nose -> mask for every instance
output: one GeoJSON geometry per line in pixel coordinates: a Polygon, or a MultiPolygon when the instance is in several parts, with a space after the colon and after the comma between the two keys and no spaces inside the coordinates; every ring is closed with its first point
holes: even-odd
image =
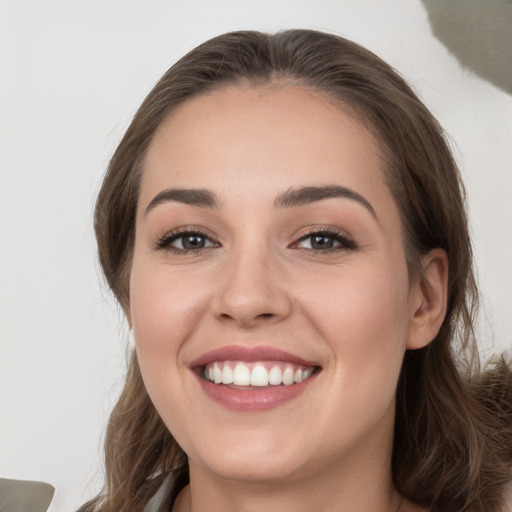
{"type": "Polygon", "coordinates": [[[285,272],[279,268],[279,262],[273,261],[272,257],[262,251],[238,251],[226,263],[213,307],[216,318],[225,322],[231,322],[245,329],[249,329],[264,325],[281,321],[288,317],[292,310],[292,301],[287,290],[285,272]]]}

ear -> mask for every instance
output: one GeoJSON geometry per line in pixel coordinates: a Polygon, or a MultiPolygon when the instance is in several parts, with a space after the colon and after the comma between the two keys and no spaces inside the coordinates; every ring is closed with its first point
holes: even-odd
{"type": "Polygon", "coordinates": [[[437,335],[446,315],[448,280],[448,259],[445,251],[441,249],[434,249],[422,258],[421,262],[423,273],[411,287],[410,306],[409,329],[406,348],[412,350],[422,348],[429,344],[437,335]]]}

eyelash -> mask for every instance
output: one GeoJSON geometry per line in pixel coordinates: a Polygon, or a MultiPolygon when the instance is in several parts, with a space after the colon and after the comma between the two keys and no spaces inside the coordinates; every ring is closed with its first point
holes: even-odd
{"type": "Polygon", "coordinates": [[[184,255],[190,253],[196,253],[201,250],[208,249],[220,246],[218,242],[213,241],[210,235],[199,229],[191,227],[183,227],[185,228],[180,228],[167,233],[157,241],[154,248],[157,250],[164,250],[169,251],[175,254],[184,255]],[[174,247],[171,244],[175,241],[181,238],[185,238],[187,236],[196,236],[201,237],[212,242],[213,245],[196,249],[182,249],[174,247]]]}
{"type": "Polygon", "coordinates": [[[309,248],[296,247],[297,249],[319,253],[327,253],[346,250],[356,250],[358,247],[355,241],[344,232],[327,228],[315,228],[300,237],[297,241],[292,244],[294,246],[316,235],[322,237],[329,238],[340,244],[338,247],[330,248],[324,250],[309,248]]]}
{"type": "MultiPolygon", "coordinates": [[[[161,237],[154,245],[154,250],[164,250],[169,251],[175,254],[184,255],[191,253],[196,253],[202,250],[214,248],[221,245],[212,239],[210,235],[199,229],[190,227],[185,227],[174,230],[161,237]],[[171,244],[177,240],[188,236],[198,236],[210,241],[212,245],[195,249],[182,249],[174,247],[171,244]]],[[[355,241],[343,232],[325,228],[315,228],[300,237],[297,241],[289,246],[298,250],[316,253],[328,253],[345,250],[356,250],[358,247],[355,241]],[[341,244],[337,247],[329,248],[323,250],[311,248],[297,247],[300,243],[316,235],[330,239],[341,244]]]]}

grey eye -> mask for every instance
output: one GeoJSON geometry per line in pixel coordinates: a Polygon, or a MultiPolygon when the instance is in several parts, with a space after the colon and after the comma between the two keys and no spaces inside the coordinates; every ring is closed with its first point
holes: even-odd
{"type": "Polygon", "coordinates": [[[316,235],[311,237],[311,247],[314,249],[330,249],[334,247],[335,241],[335,240],[330,237],[322,235],[316,235]]]}
{"type": "Polygon", "coordinates": [[[321,234],[314,234],[306,237],[301,240],[298,245],[299,247],[311,249],[316,250],[326,250],[334,248],[336,245],[340,245],[339,241],[330,236],[321,234]]]}
{"type": "Polygon", "coordinates": [[[357,246],[354,241],[344,234],[332,231],[317,231],[319,232],[314,232],[302,237],[295,245],[295,247],[312,251],[324,252],[340,250],[353,250],[357,248],[357,246]]]}
{"type": "Polygon", "coordinates": [[[170,245],[176,248],[186,250],[194,250],[212,246],[214,243],[205,236],[198,233],[190,233],[188,234],[180,235],[173,240],[170,245]]]}

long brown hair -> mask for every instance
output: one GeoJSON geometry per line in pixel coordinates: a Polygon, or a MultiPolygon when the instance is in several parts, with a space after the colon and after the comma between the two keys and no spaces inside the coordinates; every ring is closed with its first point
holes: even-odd
{"type": "MultiPolygon", "coordinates": [[[[308,30],[290,30],[272,35],[248,31],[225,34],[201,44],[168,70],[143,102],[111,160],[96,204],[95,225],[100,261],[108,284],[126,312],[129,307],[129,278],[134,239],[139,183],[147,148],[157,128],[173,109],[188,99],[233,84],[263,85],[284,80],[319,91],[348,106],[377,137],[385,157],[387,182],[399,208],[410,275],[421,278],[419,257],[435,247],[445,249],[449,260],[448,311],[437,337],[424,349],[406,352],[398,386],[392,470],[395,486],[408,500],[437,512],[497,512],[503,509],[503,491],[512,474],[512,373],[501,357],[480,373],[473,326],[478,300],[472,265],[472,251],[468,232],[463,185],[441,127],[399,74],[371,52],[341,37],[308,30]]],[[[82,509],[87,511],[118,512],[142,510],[164,475],[174,469],[185,483],[188,475],[186,457],[156,412],[145,390],[135,354],[133,354],[123,392],[111,415],[105,440],[106,466],[106,490],[82,509]]]]}

